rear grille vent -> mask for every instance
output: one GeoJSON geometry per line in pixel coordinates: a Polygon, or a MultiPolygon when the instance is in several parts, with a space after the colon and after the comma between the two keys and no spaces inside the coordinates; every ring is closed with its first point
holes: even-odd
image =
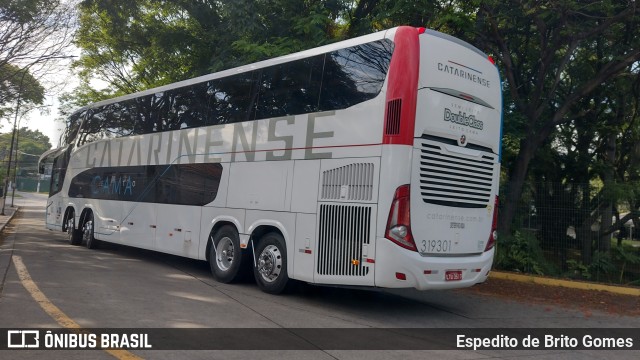
{"type": "Polygon", "coordinates": [[[449,206],[467,208],[482,208],[491,204],[492,181],[497,164],[496,160],[497,156],[492,153],[484,153],[478,157],[473,157],[448,153],[443,150],[440,144],[434,142],[422,141],[420,164],[420,188],[423,202],[449,206]]]}
{"type": "Polygon", "coordinates": [[[388,102],[387,107],[387,114],[385,134],[388,135],[398,135],[400,132],[400,123],[401,113],[402,99],[396,99],[388,102]]]}
{"type": "Polygon", "coordinates": [[[368,201],[372,200],[373,195],[374,163],[356,163],[324,171],[322,177],[321,199],[328,200],[347,200],[368,201]]]}
{"type": "Polygon", "coordinates": [[[364,276],[368,274],[369,268],[362,265],[362,249],[364,244],[369,244],[372,207],[362,206],[324,204],[320,206],[318,242],[318,259],[317,272],[321,275],[364,276]]]}

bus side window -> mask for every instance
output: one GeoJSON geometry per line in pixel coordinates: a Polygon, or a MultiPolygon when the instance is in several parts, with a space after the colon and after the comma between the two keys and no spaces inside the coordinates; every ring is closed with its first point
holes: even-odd
{"type": "Polygon", "coordinates": [[[259,84],[260,90],[256,113],[256,119],[260,119],[309,113],[317,111],[321,84],[324,55],[312,57],[276,65],[263,69],[259,84]]]}
{"type": "Polygon", "coordinates": [[[206,84],[201,83],[174,89],[165,93],[168,110],[166,114],[166,120],[164,130],[175,130],[205,126],[209,112],[207,105],[208,99],[206,88],[206,84]]]}
{"type": "Polygon", "coordinates": [[[255,103],[257,99],[257,78],[260,72],[251,71],[209,81],[208,84],[207,93],[209,97],[211,116],[208,125],[226,124],[251,120],[255,119],[255,103]]]}
{"type": "Polygon", "coordinates": [[[67,125],[64,132],[61,136],[60,142],[61,146],[67,146],[65,145],[75,144],[81,122],[88,111],[84,110],[73,114],[67,119],[67,125]]]}
{"type": "Polygon", "coordinates": [[[80,145],[106,138],[113,138],[131,135],[134,133],[134,127],[133,118],[130,113],[130,107],[127,102],[121,102],[119,103],[114,103],[102,106],[91,110],[80,132],[80,145]]]}
{"type": "Polygon", "coordinates": [[[368,43],[334,51],[326,55],[320,100],[320,111],[343,109],[373,98],[379,94],[387,74],[393,50],[393,43],[388,40],[383,40],[375,42],[368,43]]]}

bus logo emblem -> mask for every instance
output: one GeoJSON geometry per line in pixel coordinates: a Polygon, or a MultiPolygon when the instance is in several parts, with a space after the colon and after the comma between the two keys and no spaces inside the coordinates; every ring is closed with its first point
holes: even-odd
{"type": "Polygon", "coordinates": [[[459,146],[466,146],[466,135],[461,135],[461,136],[458,141],[459,146]]]}

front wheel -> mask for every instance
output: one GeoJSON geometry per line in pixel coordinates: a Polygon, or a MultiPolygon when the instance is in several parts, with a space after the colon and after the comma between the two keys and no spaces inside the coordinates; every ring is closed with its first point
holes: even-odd
{"type": "Polygon", "coordinates": [[[94,220],[93,215],[90,211],[86,216],[85,222],[84,222],[82,231],[83,237],[83,241],[85,242],[85,246],[89,249],[96,249],[98,246],[98,240],[95,239],[94,234],[94,220]]]}
{"type": "Polygon", "coordinates": [[[287,271],[287,263],[286,248],[284,239],[279,233],[269,233],[261,238],[257,247],[256,256],[257,256],[254,269],[254,276],[259,287],[265,292],[273,294],[279,294],[284,291],[289,279],[287,271]]]}
{"type": "Polygon", "coordinates": [[[82,241],[83,237],[81,230],[76,230],[75,225],[75,216],[74,212],[71,212],[68,217],[66,221],[66,229],[68,241],[71,245],[80,245],[82,241]]]}

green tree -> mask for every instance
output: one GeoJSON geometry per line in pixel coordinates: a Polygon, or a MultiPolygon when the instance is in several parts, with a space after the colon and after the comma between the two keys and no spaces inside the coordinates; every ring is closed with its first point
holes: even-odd
{"type": "MultiPolygon", "coordinates": [[[[246,0],[222,1],[128,1],[84,0],[79,7],[79,27],[75,44],[82,49],[81,57],[75,64],[86,84],[96,77],[109,85],[108,95],[126,94],[289,53],[320,45],[334,40],[340,34],[336,22],[343,6],[341,1],[335,0],[301,1],[279,0],[250,1],[246,0]]],[[[75,91],[75,100],[91,100],[92,87],[84,86],[75,91]]]]}
{"type": "Polygon", "coordinates": [[[480,5],[478,20],[478,34],[485,46],[498,57],[506,81],[505,85],[509,96],[505,106],[507,121],[512,113],[518,113],[521,121],[519,132],[520,141],[518,151],[513,163],[505,164],[509,167],[508,192],[504,200],[504,210],[500,219],[500,228],[505,232],[510,232],[515,209],[521,196],[531,163],[538,149],[551,139],[551,135],[564,123],[584,120],[573,115],[572,111],[581,99],[589,96],[606,81],[627,70],[629,66],[640,59],[640,38],[631,35],[637,27],[638,15],[634,2],[607,1],[587,2],[570,1],[554,2],[519,1],[515,3],[505,3],[498,1],[483,1],[480,5]],[[594,51],[602,51],[604,56],[596,56],[598,63],[590,69],[589,74],[577,80],[574,75],[586,69],[577,58],[595,56],[594,51]],[[592,46],[598,39],[606,42],[600,47],[592,46]]]}
{"type": "Polygon", "coordinates": [[[75,15],[71,7],[71,1],[57,0],[19,0],[15,1],[0,1],[0,116],[9,119],[10,115],[19,116],[16,112],[23,114],[37,105],[42,103],[46,92],[44,78],[58,71],[56,67],[60,61],[70,58],[69,50],[74,25],[75,15]]]}
{"type": "Polygon", "coordinates": [[[13,105],[19,98],[23,105],[35,105],[42,104],[45,90],[36,78],[30,73],[28,68],[20,68],[11,64],[5,63],[0,66],[0,78],[7,79],[0,82],[0,118],[7,117],[17,109],[13,105]]]}
{"type": "MultiPolygon", "coordinates": [[[[17,153],[17,169],[18,173],[37,173],[37,166],[38,156],[51,148],[52,146],[48,137],[38,130],[33,130],[22,126],[14,139],[14,153],[12,157],[11,170],[12,174],[14,169],[17,153]],[[17,142],[17,151],[15,146],[17,142]]],[[[8,166],[9,154],[13,132],[8,132],[0,134],[0,159],[3,166],[0,172],[0,183],[4,183],[4,178],[6,175],[6,166],[8,166]]]]}

